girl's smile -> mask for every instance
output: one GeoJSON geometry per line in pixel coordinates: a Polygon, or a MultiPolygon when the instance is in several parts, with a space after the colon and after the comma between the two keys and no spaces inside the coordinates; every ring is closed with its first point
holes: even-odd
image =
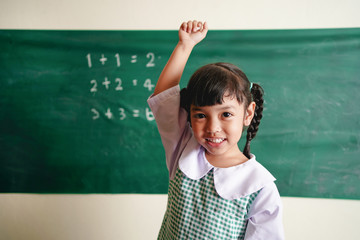
{"type": "Polygon", "coordinates": [[[206,138],[207,144],[209,147],[210,148],[219,148],[225,143],[226,139],[227,138],[206,138]]]}
{"type": "Polygon", "coordinates": [[[206,140],[211,143],[220,144],[227,139],[223,138],[207,138],[206,140]]]}

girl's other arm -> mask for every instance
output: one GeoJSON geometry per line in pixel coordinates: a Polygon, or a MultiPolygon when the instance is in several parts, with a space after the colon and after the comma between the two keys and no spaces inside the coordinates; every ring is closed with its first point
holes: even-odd
{"type": "Polygon", "coordinates": [[[247,240],[263,239],[270,240],[284,240],[284,231],[282,219],[282,204],[280,196],[274,181],[263,188],[258,195],[250,208],[249,215],[248,223],[244,239],[247,240]]]}
{"type": "Polygon", "coordinates": [[[182,74],[188,59],[194,46],[202,40],[204,39],[207,33],[208,29],[207,23],[205,23],[194,21],[190,21],[182,24],[179,30],[179,41],[174,50],[162,72],[157,82],[154,92],[153,96],[157,95],[163,91],[168,89],[179,84],[182,74]]]}

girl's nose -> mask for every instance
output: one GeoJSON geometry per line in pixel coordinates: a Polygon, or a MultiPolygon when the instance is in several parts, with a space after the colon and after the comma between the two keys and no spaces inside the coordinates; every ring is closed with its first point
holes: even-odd
{"type": "Polygon", "coordinates": [[[206,129],[207,133],[213,134],[217,133],[221,131],[221,126],[219,122],[219,121],[209,119],[207,122],[206,129]]]}

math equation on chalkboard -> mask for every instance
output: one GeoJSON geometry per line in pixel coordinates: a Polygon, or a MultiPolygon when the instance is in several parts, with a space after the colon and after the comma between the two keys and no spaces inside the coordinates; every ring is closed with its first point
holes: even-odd
{"type": "MultiPolygon", "coordinates": [[[[124,55],[123,57],[118,53],[107,56],[104,54],[97,54],[87,53],[86,58],[87,68],[92,69],[96,65],[97,67],[102,66],[117,68],[126,68],[129,64],[133,65],[137,64],[136,71],[132,73],[134,77],[130,80],[126,78],[127,86],[129,88],[129,81],[132,88],[136,88],[136,91],[146,91],[149,96],[154,89],[155,85],[150,77],[149,78],[139,79],[135,77],[137,72],[139,69],[145,69],[154,68],[156,65],[156,60],[161,58],[152,52],[149,52],[144,55],[124,55]]],[[[154,117],[149,107],[146,107],[130,109],[123,107],[116,107],[116,109],[110,107],[100,110],[95,107],[91,107],[90,111],[92,120],[97,120],[103,118],[114,120],[122,121],[126,119],[143,117],[147,119],[147,121],[153,121],[154,117]]],[[[112,91],[119,92],[125,92],[127,90],[124,84],[124,80],[120,77],[111,77],[104,75],[103,77],[89,80],[89,91],[95,98],[97,93],[102,92],[108,92],[112,91]]],[[[143,102],[146,103],[146,98],[143,102]]]]}

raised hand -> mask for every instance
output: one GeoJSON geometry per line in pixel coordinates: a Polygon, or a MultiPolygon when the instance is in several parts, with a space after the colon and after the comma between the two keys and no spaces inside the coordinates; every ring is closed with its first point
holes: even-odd
{"type": "Polygon", "coordinates": [[[154,92],[154,96],[161,92],[174,86],[179,84],[181,77],[187,61],[195,45],[205,38],[208,31],[208,27],[206,22],[204,23],[196,21],[190,21],[182,24],[179,30],[179,41],[169,59],[158,79],[154,92]]]}
{"type": "Polygon", "coordinates": [[[190,21],[182,23],[179,30],[179,41],[185,43],[189,43],[195,45],[205,38],[208,31],[208,27],[206,22],[199,22],[195,20],[196,21],[190,21]]]}

